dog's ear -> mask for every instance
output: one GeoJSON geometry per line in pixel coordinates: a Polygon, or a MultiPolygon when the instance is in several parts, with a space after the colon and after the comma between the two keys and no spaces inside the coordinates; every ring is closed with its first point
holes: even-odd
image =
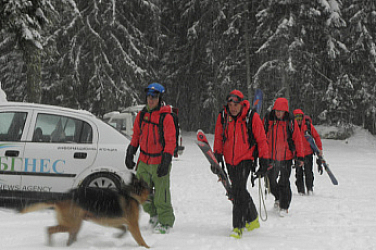
{"type": "Polygon", "coordinates": [[[131,172],[131,185],[134,184],[135,180],[137,180],[137,178],[135,174],[136,173],[131,172]]]}
{"type": "Polygon", "coordinates": [[[149,186],[145,180],[141,177],[138,181],[140,187],[142,187],[144,189],[149,188],[149,186]]]}
{"type": "Polygon", "coordinates": [[[139,180],[135,174],[133,173],[131,173],[132,177],[131,175],[131,184],[130,185],[134,187],[138,185],[139,184],[139,180]]]}
{"type": "Polygon", "coordinates": [[[150,188],[146,181],[145,181],[141,176],[139,180],[134,174],[132,177],[132,182],[131,186],[135,193],[139,195],[144,190],[149,190],[150,188]]]}

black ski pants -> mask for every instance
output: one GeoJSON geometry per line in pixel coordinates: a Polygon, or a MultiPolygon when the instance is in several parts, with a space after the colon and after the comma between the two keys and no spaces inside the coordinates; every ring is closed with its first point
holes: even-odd
{"type": "Polygon", "coordinates": [[[254,221],[258,216],[256,208],[251,196],[247,189],[247,183],[249,175],[253,165],[253,161],[249,160],[245,160],[234,166],[227,164],[227,169],[229,177],[232,183],[233,208],[233,228],[244,228],[246,223],[254,221]]]}
{"type": "Polygon", "coordinates": [[[305,193],[305,187],[306,187],[308,192],[313,190],[314,173],[313,175],[313,155],[311,154],[304,157],[304,166],[302,167],[296,166],[296,172],[295,177],[296,175],[296,181],[295,183],[297,187],[299,193],[305,193]],[[304,185],[304,176],[305,178],[305,186],[304,185]]]}
{"type": "Polygon", "coordinates": [[[279,200],[279,205],[281,209],[288,209],[290,205],[292,194],[290,184],[290,178],[291,172],[292,160],[288,160],[284,161],[276,161],[273,163],[273,167],[267,174],[270,182],[270,186],[271,192],[275,198],[276,201],[279,200]]]}

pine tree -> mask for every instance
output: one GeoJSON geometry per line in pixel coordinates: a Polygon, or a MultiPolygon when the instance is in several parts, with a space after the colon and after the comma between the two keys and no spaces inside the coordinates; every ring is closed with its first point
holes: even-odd
{"type": "MultiPolygon", "coordinates": [[[[54,76],[46,74],[46,79],[52,84],[47,88],[54,93],[53,100],[48,100],[55,104],[88,110],[100,116],[109,111],[120,110],[125,107],[143,102],[139,94],[149,81],[154,70],[148,64],[150,59],[155,58],[154,49],[147,39],[150,28],[153,4],[147,1],[92,1],[77,1],[55,2],[56,8],[60,14],[60,23],[55,24],[53,43],[60,58],[52,56],[50,61],[46,66],[49,72],[59,72],[54,76]]],[[[45,93],[44,98],[49,98],[49,93],[45,93]]]]}
{"type": "Polygon", "coordinates": [[[165,1],[166,8],[163,14],[163,27],[166,27],[166,41],[163,45],[170,48],[163,55],[164,64],[162,71],[169,87],[175,90],[177,94],[176,105],[183,107],[180,114],[187,123],[187,129],[195,129],[199,127],[205,130],[213,130],[215,121],[219,110],[224,102],[226,95],[234,88],[240,89],[247,97],[251,77],[252,61],[250,60],[252,51],[251,44],[253,18],[252,14],[256,8],[258,1],[210,1],[191,1],[187,2],[165,1]]]}
{"type": "Polygon", "coordinates": [[[2,38],[2,43],[0,44],[1,58],[0,58],[2,78],[4,83],[4,89],[8,94],[8,99],[13,100],[33,102],[40,102],[41,76],[41,52],[43,49],[43,27],[50,23],[48,17],[53,11],[49,1],[45,0],[37,0],[33,1],[4,1],[0,7],[1,25],[1,29],[0,33],[2,38]]]}
{"type": "Polygon", "coordinates": [[[376,60],[376,4],[374,1],[360,0],[350,2],[344,1],[344,15],[349,24],[347,29],[344,32],[344,41],[350,49],[350,56],[343,62],[343,66],[350,76],[354,84],[355,94],[353,94],[355,111],[353,120],[355,124],[368,128],[372,133],[376,134],[376,101],[375,90],[376,60]]]}
{"type": "Polygon", "coordinates": [[[346,24],[340,15],[339,3],[335,0],[327,1],[303,1],[299,0],[287,1],[280,1],[265,1],[264,6],[257,15],[259,23],[257,34],[264,42],[257,51],[263,62],[255,76],[255,81],[268,95],[267,101],[270,106],[276,97],[283,96],[291,99],[290,107],[305,108],[312,115],[320,110],[310,110],[305,107],[315,107],[310,103],[304,107],[298,100],[317,100],[316,91],[324,92],[330,82],[335,81],[339,73],[334,66],[338,66],[340,54],[347,51],[346,47],[341,43],[339,30],[346,24]]]}

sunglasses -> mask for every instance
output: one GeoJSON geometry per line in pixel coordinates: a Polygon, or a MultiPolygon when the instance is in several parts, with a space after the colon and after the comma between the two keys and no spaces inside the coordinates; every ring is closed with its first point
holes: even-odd
{"type": "Polygon", "coordinates": [[[236,95],[229,95],[228,97],[227,95],[227,99],[226,97],[228,103],[231,102],[236,103],[240,103],[243,99],[236,95]]]}
{"type": "Polygon", "coordinates": [[[295,120],[300,121],[303,119],[303,115],[299,114],[294,116],[295,118],[295,120]]]}
{"type": "Polygon", "coordinates": [[[148,92],[147,94],[147,98],[152,99],[159,99],[160,97],[160,93],[158,92],[148,92]]]}

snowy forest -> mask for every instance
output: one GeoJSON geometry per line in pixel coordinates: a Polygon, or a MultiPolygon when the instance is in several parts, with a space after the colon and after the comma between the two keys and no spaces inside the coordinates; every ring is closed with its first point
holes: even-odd
{"type": "Polygon", "coordinates": [[[2,89],[6,92],[8,101],[43,103],[87,110],[100,117],[107,112],[123,109],[128,106],[145,103],[144,89],[150,82],[159,82],[166,87],[165,102],[179,108],[179,121],[183,130],[190,131],[200,129],[213,132],[217,114],[224,104],[226,95],[233,89],[240,89],[250,101],[255,89],[260,88],[264,93],[264,113],[277,97],[287,97],[291,110],[299,108],[312,117],[314,124],[345,126],[359,125],[376,134],[376,1],[371,0],[121,0],[0,0],[0,80],[2,89]]]}

